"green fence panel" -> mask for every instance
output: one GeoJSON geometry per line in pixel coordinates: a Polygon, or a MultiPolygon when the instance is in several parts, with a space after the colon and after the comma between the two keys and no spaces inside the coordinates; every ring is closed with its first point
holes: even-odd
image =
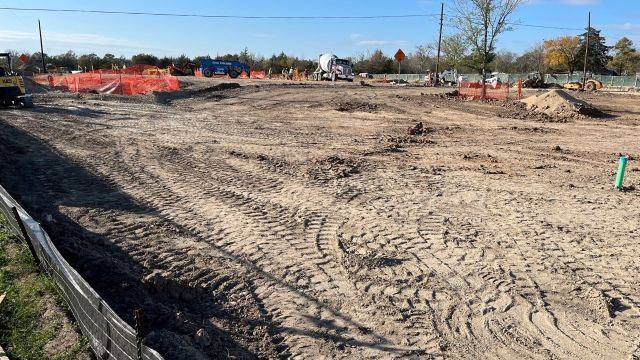
{"type": "MultiPolygon", "coordinates": [[[[598,75],[594,75],[589,78],[601,81],[604,87],[634,87],[638,88],[640,85],[640,80],[636,75],[624,76],[598,75]]],[[[583,77],[581,73],[575,73],[571,75],[567,74],[546,74],[544,78],[545,82],[551,84],[564,84],[570,82],[583,82],[583,77]]],[[[384,79],[386,75],[387,81],[394,81],[399,79],[409,82],[424,81],[426,74],[396,74],[370,74],[373,79],[384,79]]],[[[519,80],[526,80],[529,74],[523,73],[516,73],[514,74],[502,73],[491,75],[486,76],[488,77],[497,76],[502,82],[515,83],[519,80]]],[[[475,74],[460,74],[458,75],[464,77],[471,82],[480,82],[482,79],[482,75],[473,73],[475,74]]]]}

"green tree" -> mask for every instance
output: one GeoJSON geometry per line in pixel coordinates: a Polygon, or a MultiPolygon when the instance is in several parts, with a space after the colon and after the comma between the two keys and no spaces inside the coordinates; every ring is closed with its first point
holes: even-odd
{"type": "Polygon", "coordinates": [[[395,72],[393,67],[394,62],[391,58],[385,55],[380,49],[376,49],[368,60],[367,71],[364,72],[382,74],[387,73],[391,73],[395,72]]]}
{"type": "Polygon", "coordinates": [[[59,68],[64,67],[70,70],[76,70],[78,66],[78,58],[76,54],[71,50],[70,50],[63,54],[56,55],[50,58],[52,64],[59,68]]]}
{"type": "Polygon", "coordinates": [[[100,68],[100,57],[99,57],[94,53],[90,53],[92,54],[87,54],[81,55],[78,59],[78,65],[83,69],[87,71],[95,70],[100,68]]]}
{"type": "Polygon", "coordinates": [[[631,73],[635,73],[640,63],[640,55],[636,51],[631,40],[623,36],[613,47],[615,54],[611,61],[608,63],[608,67],[613,70],[622,75],[626,75],[631,73]]]}
{"type": "Polygon", "coordinates": [[[247,47],[245,47],[240,53],[237,57],[237,60],[241,62],[250,66],[253,65],[253,60],[254,56],[249,51],[247,47]]]}
{"type": "Polygon", "coordinates": [[[161,68],[166,68],[174,62],[174,59],[171,57],[163,56],[165,57],[160,58],[157,63],[156,66],[160,67],[161,68]]]}
{"type": "Polygon", "coordinates": [[[450,67],[457,71],[462,61],[467,55],[467,45],[464,38],[461,34],[453,34],[455,35],[446,36],[442,41],[441,51],[442,51],[444,62],[450,67]]]}
{"type": "Polygon", "coordinates": [[[573,67],[577,69],[582,69],[584,64],[584,57],[586,50],[587,34],[589,34],[589,50],[587,56],[587,71],[591,71],[593,73],[600,73],[606,70],[606,66],[611,59],[608,54],[609,54],[610,47],[606,46],[606,39],[600,35],[600,31],[594,28],[590,28],[580,36],[581,40],[577,53],[578,55],[574,61],[573,67]]]}
{"type": "Polygon", "coordinates": [[[133,64],[138,64],[149,65],[158,66],[159,62],[159,59],[155,56],[154,55],[141,53],[141,54],[134,55],[131,59],[133,64]]]}
{"type": "MultiPolygon", "coordinates": [[[[29,58],[27,66],[34,69],[39,72],[44,72],[44,70],[42,67],[42,61],[43,55],[39,52],[37,52],[30,55],[29,58]]],[[[45,62],[47,58],[48,60],[48,55],[46,53],[44,54],[45,62]]]]}
{"type": "Polygon", "coordinates": [[[485,54],[481,51],[474,51],[463,59],[462,58],[461,64],[481,74],[485,74],[489,71],[488,65],[494,60],[496,56],[496,52],[490,52],[485,54]]]}
{"type": "Polygon", "coordinates": [[[177,58],[173,59],[174,61],[174,65],[181,68],[186,68],[192,61],[189,57],[184,54],[182,54],[177,58]]]}
{"type": "Polygon", "coordinates": [[[101,69],[112,69],[114,65],[118,65],[118,59],[113,54],[107,53],[107,55],[106,53],[102,59],[101,58],[100,65],[101,69]]]}

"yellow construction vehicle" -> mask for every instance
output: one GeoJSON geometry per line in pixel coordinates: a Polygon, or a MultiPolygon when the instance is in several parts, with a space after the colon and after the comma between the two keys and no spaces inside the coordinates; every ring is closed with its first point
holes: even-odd
{"type": "Polygon", "coordinates": [[[563,89],[578,91],[583,89],[590,92],[602,89],[603,85],[601,81],[593,79],[588,79],[585,86],[583,88],[583,84],[580,82],[570,82],[562,85],[563,89]]]}
{"type": "Polygon", "coordinates": [[[9,53],[0,53],[0,60],[6,59],[7,64],[6,67],[0,62],[0,106],[17,106],[29,108],[33,106],[33,101],[31,96],[26,94],[24,79],[21,76],[14,72],[12,65],[11,56],[9,53]]]}

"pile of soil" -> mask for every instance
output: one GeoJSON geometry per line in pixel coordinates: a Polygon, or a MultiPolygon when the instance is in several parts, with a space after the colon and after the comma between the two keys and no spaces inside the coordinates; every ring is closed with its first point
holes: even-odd
{"type": "Polygon", "coordinates": [[[433,128],[425,127],[422,122],[418,122],[417,124],[412,127],[408,127],[407,131],[409,135],[425,135],[427,134],[435,131],[433,128]]]}
{"type": "Polygon", "coordinates": [[[25,86],[25,91],[26,89],[27,94],[34,94],[47,93],[51,90],[46,86],[42,85],[33,80],[33,78],[27,77],[23,77],[25,86]]]}
{"type": "Polygon", "coordinates": [[[551,91],[529,97],[520,101],[527,105],[527,109],[544,113],[551,116],[571,117],[577,115],[590,115],[594,114],[598,111],[587,103],[572,96],[563,90],[551,90],[551,91]]]}

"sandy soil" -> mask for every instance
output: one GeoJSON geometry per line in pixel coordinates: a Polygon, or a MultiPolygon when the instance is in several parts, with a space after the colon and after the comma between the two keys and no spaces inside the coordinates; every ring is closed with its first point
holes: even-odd
{"type": "Polygon", "coordinates": [[[640,202],[637,136],[640,110],[634,98],[621,94],[580,95],[609,114],[603,118],[556,118],[535,115],[511,103],[475,103],[452,99],[424,88],[318,84],[287,84],[241,81],[242,88],[204,79],[193,82],[184,93],[130,98],[45,92],[37,95],[34,110],[0,110],[0,181],[41,220],[69,259],[129,323],[134,308],[142,307],[149,332],[146,342],[171,359],[291,357],[295,358],[600,359],[636,359],[640,354],[640,259],[640,202]],[[618,154],[632,155],[624,193],[612,190],[618,154]]]}

